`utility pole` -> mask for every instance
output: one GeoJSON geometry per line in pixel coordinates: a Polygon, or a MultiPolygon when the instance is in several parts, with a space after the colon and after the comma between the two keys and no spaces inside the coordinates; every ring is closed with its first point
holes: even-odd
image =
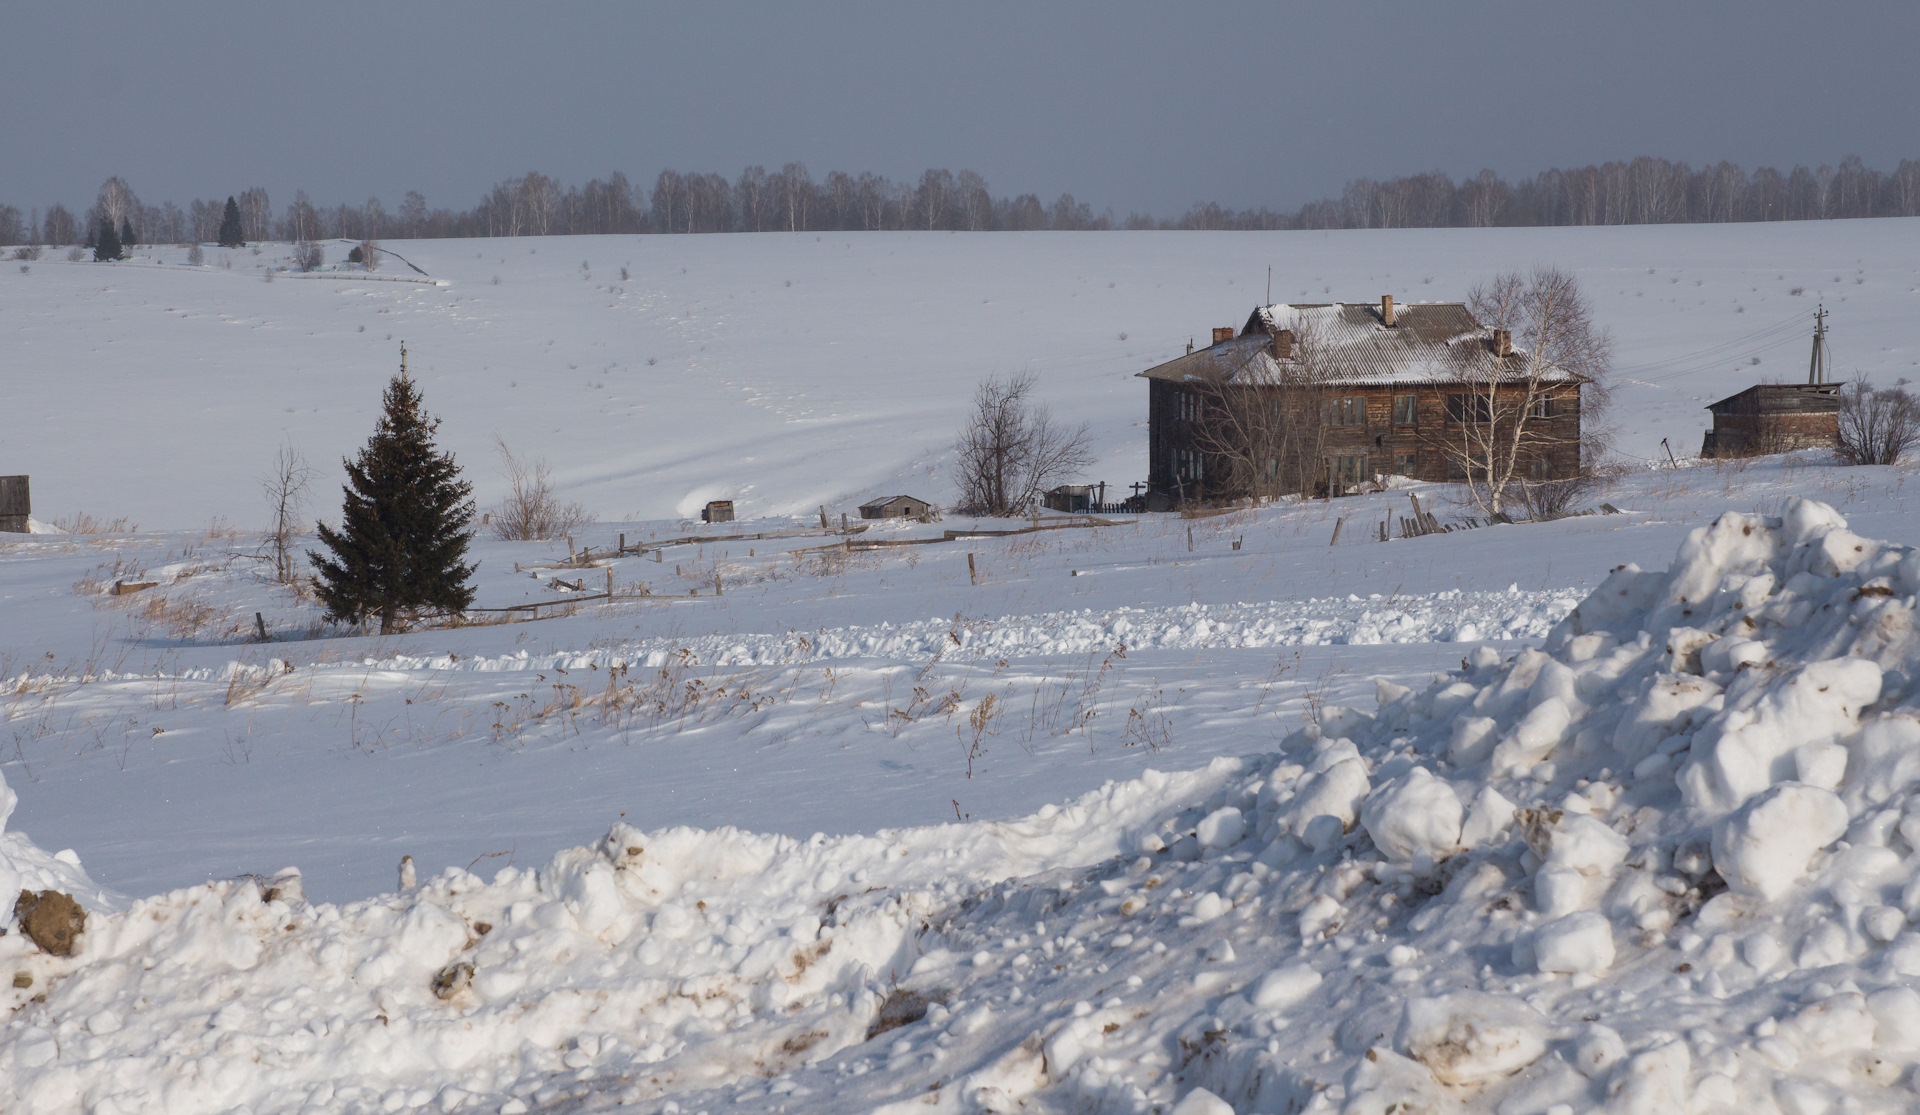
{"type": "Polygon", "coordinates": [[[1816,328],[1813,337],[1808,384],[1822,384],[1827,382],[1826,369],[1826,353],[1824,345],[1825,326],[1824,325],[1825,313],[1823,303],[1816,311],[1816,328]]]}

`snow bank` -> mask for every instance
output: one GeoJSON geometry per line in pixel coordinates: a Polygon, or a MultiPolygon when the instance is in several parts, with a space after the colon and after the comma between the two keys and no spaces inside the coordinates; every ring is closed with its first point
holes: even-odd
{"type": "Polygon", "coordinates": [[[0,964],[11,955],[6,948],[8,940],[18,941],[14,923],[14,899],[22,889],[36,891],[50,889],[71,893],[89,910],[110,910],[122,908],[124,899],[95,885],[82,868],[80,858],[71,848],[50,854],[32,843],[25,834],[7,831],[7,824],[18,802],[17,793],[8,786],[4,773],[0,773],[0,927],[10,936],[0,939],[0,964]]]}
{"type": "Polygon", "coordinates": [[[1856,537],[1830,508],[1797,501],[1778,519],[1730,513],[1691,534],[1667,572],[1621,567],[1533,648],[1506,659],[1486,646],[1421,693],[1381,685],[1378,711],[1330,708],[1265,758],[1125,783],[1017,823],[963,824],[835,839],[617,827],[601,843],[484,880],[457,868],[402,893],[341,907],[307,905],[293,876],[209,884],[96,915],[71,961],[25,955],[17,935],[0,939],[0,955],[35,974],[0,1036],[0,1107],[9,1110],[568,1110],[622,1102],[659,1110],[1219,1112],[1910,1111],[1920,1050],[1920,932],[1920,712],[1910,691],[1920,655],[1913,627],[1920,553],[1856,537]]]}
{"type": "Polygon", "coordinates": [[[1117,645],[1188,650],[1227,648],[1541,639],[1580,602],[1572,590],[1523,591],[1515,587],[1505,591],[1450,590],[1436,593],[1332,597],[1296,601],[1068,611],[957,622],[951,618],[830,628],[806,633],[717,635],[642,640],[592,652],[539,655],[524,653],[461,659],[391,656],[354,664],[351,668],[505,671],[585,668],[626,662],[657,669],[683,651],[692,651],[703,665],[780,665],[809,660],[877,657],[897,660],[932,657],[966,660],[1107,652],[1117,645]]]}

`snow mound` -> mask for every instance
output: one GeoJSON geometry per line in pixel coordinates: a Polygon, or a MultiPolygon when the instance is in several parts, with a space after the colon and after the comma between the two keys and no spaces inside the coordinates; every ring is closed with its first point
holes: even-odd
{"type": "Polygon", "coordinates": [[[1383,684],[1377,711],[1327,708],[1271,755],[1119,784],[1019,822],[962,824],[833,839],[615,827],[603,842],[485,880],[458,868],[398,894],[340,907],[305,904],[295,876],[213,883],[96,914],[70,961],[28,955],[16,934],[0,939],[0,958],[35,976],[0,1035],[0,1109],[200,1111],[573,1110],[627,1103],[654,1110],[1222,1112],[1911,1111],[1920,1056],[1920,793],[1920,713],[1913,696],[1920,553],[1856,537],[1829,507],[1797,500],[1778,519],[1730,513],[1691,534],[1666,572],[1620,567],[1533,648],[1507,659],[1484,645],[1421,693],[1383,684]]]}

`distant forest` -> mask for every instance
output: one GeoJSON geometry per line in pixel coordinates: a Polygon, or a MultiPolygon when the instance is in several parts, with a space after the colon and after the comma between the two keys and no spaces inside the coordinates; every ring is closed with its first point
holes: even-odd
{"type": "MultiPolygon", "coordinates": [[[[278,213],[262,187],[236,193],[247,240],[389,239],[594,234],[919,230],[986,231],[1149,229],[1248,230],[1705,223],[1920,215],[1920,161],[1903,160],[1891,173],[1868,168],[1855,156],[1832,166],[1747,170],[1726,162],[1696,169],[1683,162],[1642,157],[1573,169],[1551,169],[1511,184],[1488,170],[1457,182],[1438,171],[1385,180],[1355,179],[1340,194],[1290,211],[1233,210],[1211,202],[1197,204],[1175,220],[1095,211],[1069,193],[1045,204],[1034,193],[995,197],[980,173],[929,168],[913,182],[833,171],[817,182],[799,162],[772,172],[753,165],[732,180],[718,173],[661,172],[651,189],[634,186],[620,173],[571,187],[535,172],[497,184],[472,209],[431,208],[419,192],[409,192],[393,210],[375,198],[358,205],[316,206],[302,190],[278,213]]],[[[103,219],[131,229],[135,243],[214,242],[226,200],[147,204],[118,176],[107,181],[82,219],[60,203],[31,211],[0,203],[0,245],[87,244],[103,219]]]]}

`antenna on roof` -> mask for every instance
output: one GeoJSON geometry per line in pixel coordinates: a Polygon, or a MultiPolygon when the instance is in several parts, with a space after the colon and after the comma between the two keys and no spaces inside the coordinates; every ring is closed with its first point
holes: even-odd
{"type": "Polygon", "coordinates": [[[1816,327],[1813,338],[1808,384],[1822,384],[1827,382],[1826,371],[1827,362],[1824,341],[1825,328],[1824,323],[1825,313],[1823,302],[1816,311],[1816,327]]]}

